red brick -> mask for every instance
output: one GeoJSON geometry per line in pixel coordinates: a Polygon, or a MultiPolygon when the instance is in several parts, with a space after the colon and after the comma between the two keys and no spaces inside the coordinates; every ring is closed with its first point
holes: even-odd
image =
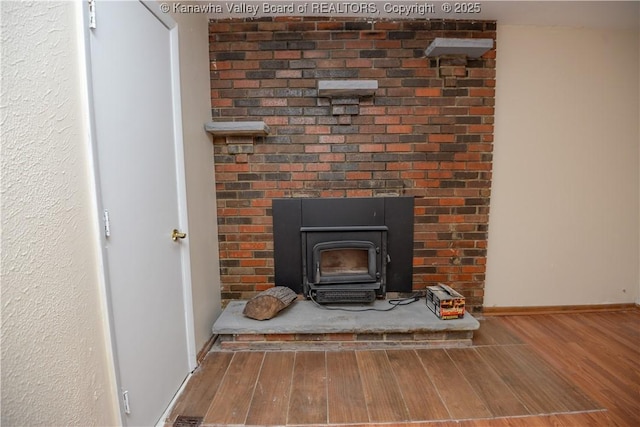
{"type": "Polygon", "coordinates": [[[465,199],[463,198],[440,198],[438,203],[442,206],[464,206],[465,204],[465,199]]]}
{"type": "Polygon", "coordinates": [[[261,341],[265,341],[265,335],[261,334],[239,334],[241,335],[236,335],[234,338],[235,341],[248,342],[261,341]]]}
{"type": "Polygon", "coordinates": [[[233,101],[229,99],[220,99],[212,98],[211,103],[212,103],[212,107],[217,108],[232,107],[233,105],[233,101]]]}
{"type": "Polygon", "coordinates": [[[352,190],[348,189],[346,195],[348,197],[370,197],[374,196],[372,190],[368,190],[364,189],[360,190],[352,190]]]}
{"type": "Polygon", "coordinates": [[[455,142],[456,138],[456,135],[452,134],[430,134],[428,137],[429,142],[436,143],[442,143],[455,142]]]}
{"type": "Polygon", "coordinates": [[[331,128],[328,126],[306,126],[305,129],[305,133],[310,134],[328,134],[331,132],[331,128]]]}
{"type": "Polygon", "coordinates": [[[493,98],[495,95],[495,89],[485,88],[473,88],[469,90],[469,96],[474,97],[489,97],[493,98]]]}
{"type": "Polygon", "coordinates": [[[273,54],[274,59],[299,59],[303,56],[302,55],[301,51],[289,50],[277,50],[279,51],[274,51],[273,54]]]}
{"type": "Polygon", "coordinates": [[[409,125],[388,125],[386,128],[387,133],[398,133],[407,134],[412,132],[413,130],[413,126],[409,125]]]}
{"type": "Polygon", "coordinates": [[[267,125],[271,125],[275,126],[286,125],[288,124],[288,119],[285,117],[264,117],[263,120],[267,125]]]}
{"type": "Polygon", "coordinates": [[[437,170],[439,171],[429,171],[427,174],[427,178],[432,179],[449,179],[453,177],[453,172],[451,171],[443,171],[437,170]]]}
{"type": "Polygon", "coordinates": [[[256,60],[251,61],[245,60],[243,61],[235,61],[229,62],[234,70],[255,70],[260,69],[260,62],[256,60]]]}
{"type": "Polygon", "coordinates": [[[493,116],[494,114],[494,108],[492,107],[487,107],[484,106],[480,107],[470,107],[469,112],[470,115],[484,115],[493,116]]]}
{"type": "Polygon", "coordinates": [[[346,178],[349,180],[368,180],[372,179],[372,176],[371,172],[367,172],[357,171],[352,172],[350,171],[351,172],[346,172],[346,178]]]}
{"type": "Polygon", "coordinates": [[[277,70],[276,73],[276,78],[280,78],[284,79],[291,78],[301,78],[303,74],[301,70],[277,70]]]}
{"type": "Polygon", "coordinates": [[[409,162],[399,162],[397,163],[388,163],[387,166],[387,170],[406,170],[410,168],[411,168],[412,164],[409,162]]]}
{"type": "Polygon", "coordinates": [[[267,341],[295,341],[297,335],[293,334],[266,334],[265,337],[267,341]]]}
{"type": "Polygon", "coordinates": [[[243,267],[262,267],[267,265],[267,261],[264,259],[258,259],[253,258],[249,259],[246,259],[240,260],[240,266],[243,267]]]}
{"type": "Polygon", "coordinates": [[[373,62],[371,59],[361,58],[355,58],[353,59],[345,59],[345,66],[348,68],[370,68],[373,66],[373,62]]]}
{"type": "Polygon", "coordinates": [[[319,163],[315,164],[313,163],[309,163],[304,166],[305,170],[308,171],[316,171],[318,172],[327,171],[331,170],[331,166],[328,164],[323,164],[319,163]]]}
{"type": "Polygon", "coordinates": [[[468,128],[468,132],[471,133],[492,133],[494,129],[492,125],[469,125],[468,128]]]}
{"type": "Polygon", "coordinates": [[[242,208],[237,210],[237,215],[244,216],[265,216],[266,212],[265,209],[255,208],[242,208]]]}
{"type": "Polygon", "coordinates": [[[322,162],[344,162],[345,160],[345,154],[339,153],[331,153],[327,154],[320,154],[319,159],[322,162]]]}
{"type": "Polygon", "coordinates": [[[385,145],[381,144],[361,144],[359,147],[359,151],[362,152],[384,152],[385,150],[385,145]]]}
{"type": "Polygon", "coordinates": [[[401,119],[402,118],[398,116],[376,115],[374,118],[374,123],[377,124],[400,124],[401,119]]]}
{"type": "Polygon", "coordinates": [[[292,180],[301,181],[311,181],[316,180],[318,176],[316,172],[296,172],[291,175],[292,180]]]}
{"type": "Polygon", "coordinates": [[[326,153],[331,151],[331,147],[328,145],[306,145],[305,148],[305,152],[308,153],[326,153]]]}
{"type": "Polygon", "coordinates": [[[277,184],[278,188],[285,189],[298,189],[303,188],[304,184],[303,182],[299,181],[279,181],[277,184]]]}
{"type": "Polygon", "coordinates": [[[405,106],[395,106],[391,107],[388,107],[387,112],[388,114],[393,115],[407,115],[414,114],[414,110],[413,107],[405,106]]]}
{"type": "Polygon", "coordinates": [[[387,144],[386,147],[386,151],[389,152],[408,152],[412,151],[413,146],[410,144],[402,144],[398,143],[400,144],[387,144]]]}
{"type": "Polygon", "coordinates": [[[360,114],[363,115],[373,115],[378,116],[383,115],[387,112],[385,107],[373,106],[361,106],[360,109],[360,114]]]}
{"type": "Polygon", "coordinates": [[[316,60],[315,63],[317,68],[322,69],[326,68],[335,69],[339,69],[344,68],[345,64],[345,60],[328,59],[324,59],[326,60],[316,60]]]}
{"type": "Polygon", "coordinates": [[[345,196],[345,192],[341,190],[323,190],[319,196],[329,198],[334,197],[343,197],[345,196]]]}
{"type": "Polygon", "coordinates": [[[238,246],[242,249],[247,250],[263,250],[267,248],[267,243],[265,242],[240,242],[238,246]]]}
{"type": "Polygon", "coordinates": [[[250,168],[248,164],[239,164],[241,165],[233,164],[221,164],[215,166],[217,173],[218,171],[222,173],[227,172],[246,172],[250,170],[250,168]]]}
{"type": "Polygon", "coordinates": [[[441,89],[439,88],[434,88],[431,87],[427,88],[417,88],[415,92],[416,96],[423,97],[437,97],[441,96],[441,89]]]}
{"type": "Polygon", "coordinates": [[[322,135],[318,138],[320,143],[331,144],[337,144],[344,143],[345,141],[345,136],[343,135],[322,135]]]}
{"type": "Polygon", "coordinates": [[[246,77],[246,72],[242,70],[223,70],[218,73],[220,79],[225,79],[244,80],[246,77]]]}
{"type": "Polygon", "coordinates": [[[417,170],[434,169],[438,169],[439,165],[437,162],[413,162],[413,168],[417,170]]]}
{"type": "Polygon", "coordinates": [[[304,169],[304,165],[300,164],[281,164],[279,165],[273,165],[273,169],[266,168],[260,169],[256,168],[254,171],[258,172],[259,171],[265,171],[263,172],[272,171],[279,171],[284,172],[299,171],[303,171],[304,169]]]}
{"type": "Polygon", "coordinates": [[[409,59],[403,59],[402,62],[402,68],[421,68],[428,67],[428,59],[424,58],[413,58],[409,59]]]}

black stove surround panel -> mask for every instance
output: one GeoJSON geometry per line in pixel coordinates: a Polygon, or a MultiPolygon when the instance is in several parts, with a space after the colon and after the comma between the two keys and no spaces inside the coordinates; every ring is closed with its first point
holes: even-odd
{"type": "Polygon", "coordinates": [[[378,298],[384,298],[387,292],[412,292],[414,202],[413,197],[376,197],[372,198],[329,198],[309,199],[303,198],[277,199],[273,200],[273,214],[275,286],[285,286],[319,302],[370,302],[378,298]]]}

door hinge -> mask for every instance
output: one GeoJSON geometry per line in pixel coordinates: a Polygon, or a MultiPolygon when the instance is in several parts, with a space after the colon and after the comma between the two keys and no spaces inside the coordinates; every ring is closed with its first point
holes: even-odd
{"type": "Polygon", "coordinates": [[[110,237],[110,221],[109,214],[108,210],[105,209],[103,212],[104,228],[104,234],[106,238],[110,237]]]}
{"type": "Polygon", "coordinates": [[[129,398],[129,394],[128,390],[126,390],[122,392],[122,396],[123,400],[124,411],[126,414],[130,414],[131,412],[129,398]]]}
{"type": "Polygon", "coordinates": [[[95,5],[95,0],[88,0],[89,12],[89,28],[91,29],[95,29],[96,27],[96,14],[95,9],[96,3],[95,5]]]}

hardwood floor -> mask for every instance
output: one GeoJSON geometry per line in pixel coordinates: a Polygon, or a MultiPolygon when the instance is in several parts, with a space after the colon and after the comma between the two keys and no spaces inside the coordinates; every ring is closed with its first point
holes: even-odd
{"type": "Polygon", "coordinates": [[[202,425],[395,425],[440,427],[451,426],[640,426],[640,309],[620,312],[611,312],[490,317],[482,320],[472,347],[448,349],[406,349],[329,351],[210,352],[190,380],[166,422],[167,427],[195,425],[199,417],[202,425]]]}

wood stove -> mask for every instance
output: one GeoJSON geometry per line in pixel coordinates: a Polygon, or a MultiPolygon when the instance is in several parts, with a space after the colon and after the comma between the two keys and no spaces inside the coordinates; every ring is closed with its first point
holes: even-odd
{"type": "Polygon", "coordinates": [[[388,260],[386,237],[388,229],[385,225],[376,227],[301,227],[303,288],[303,293],[319,302],[340,302],[346,299],[350,302],[371,302],[386,293],[386,267],[388,260]]]}
{"type": "Polygon", "coordinates": [[[286,286],[320,303],[337,302],[372,302],[377,298],[384,298],[387,291],[410,292],[412,287],[413,198],[405,197],[384,198],[318,199],[278,199],[273,201],[275,280],[276,286],[286,286]]]}

